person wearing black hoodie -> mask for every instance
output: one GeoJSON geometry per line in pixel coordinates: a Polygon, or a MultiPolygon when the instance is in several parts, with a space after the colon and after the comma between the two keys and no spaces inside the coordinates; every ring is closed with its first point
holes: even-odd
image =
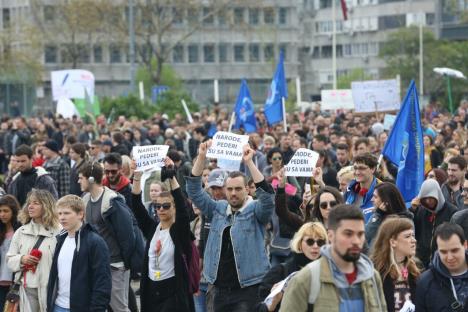
{"type": "Polygon", "coordinates": [[[441,311],[460,312],[468,311],[468,251],[466,250],[467,244],[462,228],[456,224],[445,222],[436,229],[435,236],[438,248],[432,260],[431,267],[422,274],[417,282],[415,304],[417,312],[441,311]]]}
{"type": "Polygon", "coordinates": [[[275,284],[286,278],[291,274],[302,269],[304,266],[320,257],[320,247],[327,243],[327,234],[323,225],[319,222],[309,222],[302,225],[300,229],[296,233],[290,243],[292,255],[287,261],[272,268],[264,277],[259,287],[259,297],[262,301],[256,305],[255,311],[260,312],[275,311],[279,311],[280,303],[282,296],[282,292],[273,298],[272,302],[268,304],[263,302],[263,301],[269,294],[275,284]]]}
{"type": "Polygon", "coordinates": [[[417,240],[417,244],[416,255],[425,267],[427,268],[432,258],[433,254],[436,249],[436,245],[433,238],[434,230],[442,223],[450,220],[452,216],[458,210],[455,206],[445,200],[445,198],[437,181],[432,179],[427,179],[422,185],[418,196],[420,204],[417,208],[414,219],[415,231],[415,236],[417,240]]]}

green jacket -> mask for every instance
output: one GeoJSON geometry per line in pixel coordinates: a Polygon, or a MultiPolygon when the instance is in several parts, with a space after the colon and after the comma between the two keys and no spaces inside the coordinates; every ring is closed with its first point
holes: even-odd
{"type": "MultiPolygon", "coordinates": [[[[326,257],[322,257],[315,261],[320,261],[320,290],[314,304],[309,304],[309,295],[312,283],[310,264],[297,273],[289,282],[282,300],[280,312],[304,312],[308,311],[321,312],[339,312],[340,300],[335,284],[329,263],[326,257]]],[[[364,298],[365,312],[378,312],[387,311],[381,278],[378,272],[374,269],[374,277],[366,280],[361,283],[364,298]]]]}

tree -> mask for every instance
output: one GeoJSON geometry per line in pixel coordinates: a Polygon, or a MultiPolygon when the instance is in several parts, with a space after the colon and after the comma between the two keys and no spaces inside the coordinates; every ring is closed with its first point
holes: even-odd
{"type": "MultiPolygon", "coordinates": [[[[433,99],[437,99],[443,103],[447,103],[447,92],[444,78],[432,72],[434,67],[447,67],[459,70],[468,75],[468,42],[466,41],[457,42],[453,41],[436,40],[432,32],[426,29],[423,31],[424,54],[423,58],[424,74],[424,94],[429,95],[433,99]]],[[[399,74],[401,78],[402,95],[413,78],[419,86],[419,31],[417,27],[410,27],[401,29],[391,34],[386,42],[380,50],[380,57],[386,61],[386,67],[383,73],[384,77],[392,78],[399,74]]],[[[455,104],[461,100],[466,89],[466,82],[462,80],[452,79],[452,93],[455,104]]]]}
{"type": "Polygon", "coordinates": [[[366,74],[364,70],[362,68],[358,68],[352,70],[346,74],[344,75],[339,76],[337,80],[337,88],[340,89],[350,89],[351,87],[351,83],[354,81],[360,81],[371,80],[372,78],[373,77],[368,74],[366,74]]]}

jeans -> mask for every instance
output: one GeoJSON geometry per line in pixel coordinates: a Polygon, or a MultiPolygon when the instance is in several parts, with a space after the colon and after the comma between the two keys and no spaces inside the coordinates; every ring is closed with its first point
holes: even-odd
{"type": "Polygon", "coordinates": [[[200,283],[199,289],[199,293],[198,294],[193,296],[194,299],[195,309],[196,312],[207,312],[206,301],[206,297],[208,285],[207,283],[200,283]]]}
{"type": "Polygon", "coordinates": [[[54,309],[53,312],[70,312],[70,309],[66,309],[61,307],[57,305],[54,305],[54,309]]]}
{"type": "Polygon", "coordinates": [[[254,311],[254,309],[258,300],[258,290],[259,284],[251,286],[237,289],[225,288],[221,288],[214,285],[209,285],[207,293],[207,311],[212,312],[216,312],[220,311],[227,312],[245,312],[254,311]]]}

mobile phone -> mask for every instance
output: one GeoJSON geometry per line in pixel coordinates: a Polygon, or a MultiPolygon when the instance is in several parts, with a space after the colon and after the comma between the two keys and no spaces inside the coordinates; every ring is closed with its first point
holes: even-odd
{"type": "Polygon", "coordinates": [[[306,183],[305,186],[305,192],[311,192],[311,188],[309,183],[306,183]]]}

